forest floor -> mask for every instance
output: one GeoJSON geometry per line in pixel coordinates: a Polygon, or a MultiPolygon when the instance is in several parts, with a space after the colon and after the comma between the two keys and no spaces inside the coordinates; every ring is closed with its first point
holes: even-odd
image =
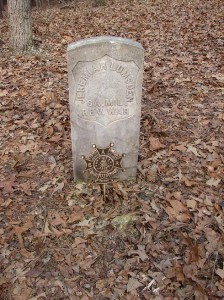
{"type": "Polygon", "coordinates": [[[103,7],[91,8],[87,2],[77,2],[77,9],[56,7],[32,11],[33,27],[37,49],[35,54],[27,56],[14,56],[9,53],[7,19],[0,20],[0,79],[0,151],[0,245],[1,249],[0,264],[0,299],[32,300],[53,299],[93,300],[114,299],[148,299],[163,300],[194,299],[198,300],[224,299],[224,223],[223,219],[224,201],[224,109],[223,34],[222,20],[224,9],[223,0],[195,1],[173,0],[159,0],[109,2],[103,7]],[[141,43],[145,50],[144,76],[138,176],[134,181],[116,182],[108,186],[108,196],[104,203],[98,185],[73,183],[68,95],[66,49],[68,44],[84,38],[101,35],[107,35],[131,38],[141,43]]]}

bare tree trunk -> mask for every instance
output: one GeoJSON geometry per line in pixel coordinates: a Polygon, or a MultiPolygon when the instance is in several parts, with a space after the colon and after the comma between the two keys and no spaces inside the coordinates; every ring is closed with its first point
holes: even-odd
{"type": "Polygon", "coordinates": [[[31,11],[31,0],[8,0],[9,27],[10,37],[10,42],[12,49],[14,52],[18,53],[29,50],[29,49],[32,45],[33,41],[32,36],[31,11]]]}
{"type": "Polygon", "coordinates": [[[3,0],[0,0],[0,18],[3,18],[3,11],[4,9],[3,0]]]}

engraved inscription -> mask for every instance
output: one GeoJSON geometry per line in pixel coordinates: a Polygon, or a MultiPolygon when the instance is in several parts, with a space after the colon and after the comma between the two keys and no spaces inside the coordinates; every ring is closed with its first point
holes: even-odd
{"type": "Polygon", "coordinates": [[[107,108],[99,108],[83,109],[81,115],[82,117],[89,116],[100,116],[121,115],[129,115],[129,111],[128,108],[119,107],[121,108],[115,107],[109,107],[107,108]]]}
{"type": "Polygon", "coordinates": [[[95,61],[87,62],[80,62],[74,67],[73,72],[75,87],[74,100],[76,104],[77,116],[81,119],[99,123],[104,126],[107,126],[113,122],[131,117],[136,113],[136,102],[135,98],[136,82],[139,69],[133,61],[128,62],[116,60],[107,55],[95,61]]]}

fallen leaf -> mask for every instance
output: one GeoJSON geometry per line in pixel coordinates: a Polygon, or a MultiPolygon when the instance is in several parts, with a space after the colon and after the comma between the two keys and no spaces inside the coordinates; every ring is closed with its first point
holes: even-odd
{"type": "Polygon", "coordinates": [[[32,225],[32,219],[28,220],[23,226],[19,226],[13,225],[12,233],[16,234],[18,237],[20,244],[20,245],[23,249],[23,244],[22,233],[30,229],[32,225]]]}
{"type": "Polygon", "coordinates": [[[165,206],[165,211],[169,216],[172,219],[170,220],[176,219],[182,222],[186,222],[189,221],[190,217],[188,213],[189,212],[180,212],[176,211],[171,207],[167,206],[166,208],[165,206]]]}
{"type": "Polygon", "coordinates": [[[81,268],[85,270],[89,269],[92,264],[94,264],[95,260],[93,257],[89,256],[88,256],[82,261],[77,261],[77,263],[81,268]]]}
{"type": "Polygon", "coordinates": [[[41,268],[35,268],[31,269],[25,273],[26,276],[33,277],[35,278],[39,276],[43,271],[43,269],[41,268]]]}
{"type": "Polygon", "coordinates": [[[74,243],[72,244],[72,248],[77,247],[77,245],[88,242],[84,239],[80,237],[76,237],[74,243]]]}
{"type": "Polygon", "coordinates": [[[62,183],[58,183],[58,184],[54,190],[52,194],[53,195],[55,193],[59,191],[60,192],[61,192],[64,186],[64,182],[60,182],[62,183]]]}
{"type": "Polygon", "coordinates": [[[102,290],[105,285],[106,287],[107,281],[105,279],[101,279],[97,281],[96,284],[96,288],[100,290],[102,290]]]}
{"type": "Polygon", "coordinates": [[[197,284],[195,288],[194,297],[195,295],[195,300],[208,300],[208,298],[206,293],[204,289],[198,284],[197,284]]]}
{"type": "Polygon", "coordinates": [[[142,282],[141,284],[137,279],[130,277],[132,278],[129,278],[127,286],[127,292],[130,292],[134,290],[138,289],[138,288],[143,286],[142,282]]]}
{"type": "Polygon", "coordinates": [[[50,184],[47,184],[43,185],[40,189],[39,187],[39,192],[40,190],[43,194],[50,186],[50,184]]]}
{"type": "Polygon", "coordinates": [[[47,298],[45,293],[42,293],[34,297],[27,299],[30,300],[39,300],[39,298],[43,298],[41,297],[47,298]]]}
{"type": "Polygon", "coordinates": [[[84,215],[81,208],[78,206],[73,206],[72,209],[73,210],[69,217],[68,222],[69,223],[73,223],[79,221],[83,219],[84,215]]]}
{"type": "Polygon", "coordinates": [[[148,256],[145,251],[145,245],[138,245],[138,250],[130,250],[128,253],[129,256],[136,254],[139,255],[139,256],[142,262],[143,261],[148,260],[148,256]]]}
{"type": "Polygon", "coordinates": [[[49,225],[49,224],[48,220],[45,221],[44,232],[43,230],[44,235],[48,235],[54,233],[50,230],[49,225]]]}
{"type": "Polygon", "coordinates": [[[6,90],[0,90],[0,97],[6,96],[8,93],[8,91],[6,90]]]}
{"type": "Polygon", "coordinates": [[[224,83],[224,75],[222,74],[213,74],[212,77],[217,79],[219,81],[223,83],[224,83]]]}
{"type": "Polygon", "coordinates": [[[35,144],[32,142],[31,142],[26,145],[20,145],[20,152],[22,153],[26,153],[28,151],[32,151],[33,147],[34,149],[35,144]]]}
{"type": "Polygon", "coordinates": [[[187,152],[191,152],[197,156],[200,157],[200,154],[198,153],[196,148],[190,145],[189,145],[187,149],[187,152]]]}
{"type": "Polygon", "coordinates": [[[189,180],[187,177],[183,176],[181,178],[181,182],[183,182],[187,187],[191,187],[197,185],[197,182],[193,181],[194,180],[189,180]]]}
{"type": "Polygon", "coordinates": [[[210,186],[214,186],[217,187],[221,180],[222,179],[216,178],[218,179],[212,178],[211,178],[205,183],[210,186]]]}
{"type": "Polygon", "coordinates": [[[96,218],[94,217],[87,220],[88,219],[86,219],[78,223],[76,226],[87,227],[92,227],[92,220],[96,218]]]}
{"type": "Polygon", "coordinates": [[[218,269],[215,271],[217,275],[219,275],[223,280],[224,278],[224,269],[218,269]]]}
{"type": "Polygon", "coordinates": [[[64,227],[66,227],[66,222],[65,217],[61,217],[59,213],[56,211],[55,211],[50,214],[47,215],[50,217],[51,217],[50,224],[54,226],[61,225],[64,227]]]}
{"type": "Polygon", "coordinates": [[[12,177],[8,180],[6,180],[0,181],[0,188],[3,188],[3,192],[6,193],[12,193],[13,191],[13,187],[15,187],[15,178],[14,176],[10,176],[12,177]]]}
{"type": "Polygon", "coordinates": [[[188,200],[186,201],[187,207],[194,209],[197,207],[197,202],[193,199],[188,200]]]}
{"type": "Polygon", "coordinates": [[[160,149],[165,147],[165,145],[164,145],[160,142],[158,138],[151,137],[149,138],[150,144],[150,150],[153,151],[160,149]]]}
{"type": "Polygon", "coordinates": [[[209,253],[213,253],[214,251],[218,249],[218,247],[220,239],[220,234],[218,233],[214,230],[208,227],[204,227],[203,230],[205,234],[207,241],[208,239],[208,245],[207,243],[206,248],[209,253]]]}
{"type": "Polygon", "coordinates": [[[173,146],[172,145],[172,150],[176,150],[180,151],[185,152],[187,149],[185,145],[186,144],[179,144],[181,145],[173,146]]]}
{"type": "Polygon", "coordinates": [[[0,204],[0,205],[4,207],[8,207],[12,201],[12,199],[7,199],[7,200],[0,204]]]}

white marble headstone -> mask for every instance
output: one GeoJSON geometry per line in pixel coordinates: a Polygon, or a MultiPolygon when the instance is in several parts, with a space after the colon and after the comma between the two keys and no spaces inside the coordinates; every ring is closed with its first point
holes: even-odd
{"type": "Polygon", "coordinates": [[[136,176],[138,156],[140,123],[141,109],[141,101],[143,70],[144,52],[143,47],[137,42],[127,39],[106,36],[87,39],[70,44],[67,49],[68,61],[69,93],[72,143],[74,175],[75,180],[79,180],[88,179],[88,174],[84,175],[85,164],[82,158],[82,155],[88,156],[93,150],[92,145],[95,144],[99,147],[106,147],[111,143],[115,144],[113,148],[119,154],[125,153],[127,155],[123,159],[123,165],[125,172],[119,171],[115,177],[121,179],[133,178],[136,176]]]}

